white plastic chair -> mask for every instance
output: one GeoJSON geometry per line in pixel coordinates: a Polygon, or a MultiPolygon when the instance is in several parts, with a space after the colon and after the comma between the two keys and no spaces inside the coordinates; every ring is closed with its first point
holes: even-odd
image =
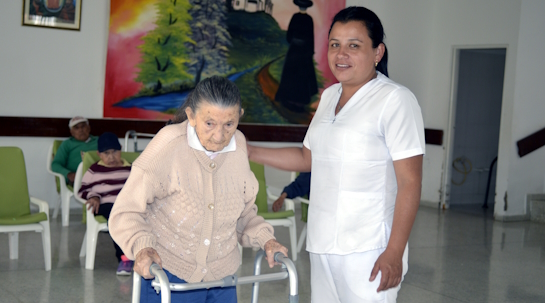
{"type": "Polygon", "coordinates": [[[47,155],[46,164],[46,168],[49,173],[59,178],[60,191],[59,195],[60,197],[60,201],[56,206],[53,213],[53,218],[56,219],[58,215],[60,208],[62,213],[62,226],[69,226],[69,222],[70,202],[73,193],[68,187],[64,175],[52,171],[51,166],[54,157],[53,150],[55,143],[56,139],[49,148],[47,155]]]}
{"type": "MultiPolygon", "coordinates": [[[[89,151],[84,153],[83,160],[79,165],[75,175],[74,190],[76,200],[84,205],[86,213],[86,231],[80,251],[80,257],[86,257],[85,268],[93,271],[95,258],[97,242],[99,232],[108,232],[107,221],[105,217],[101,216],[95,216],[92,209],[89,209],[85,206],[86,200],[79,197],[78,193],[81,186],[81,182],[84,174],[90,166],[98,161],[99,157],[96,151],[89,151]]],[[[130,152],[122,152],[121,157],[132,163],[140,153],[130,152]]]]}
{"type": "MultiPolygon", "coordinates": [[[[300,250],[295,248],[299,246],[297,245],[296,228],[296,221],[295,216],[296,215],[281,219],[266,219],[265,221],[274,226],[281,226],[288,227],[289,229],[290,244],[290,248],[292,256],[292,260],[296,262],[298,253],[300,250]]],[[[293,199],[285,198],[284,203],[285,211],[289,211],[292,210],[295,214],[295,208],[293,199]]],[[[275,201],[279,196],[273,195],[267,187],[267,196],[269,201],[275,201]]]]}
{"type": "MultiPolygon", "coordinates": [[[[80,257],[86,257],[85,264],[85,268],[89,270],[93,270],[94,266],[97,242],[99,232],[103,231],[108,232],[107,222],[105,218],[101,216],[95,217],[91,209],[86,208],[86,230],[80,251],[80,257]]],[[[78,165],[76,173],[74,185],[74,192],[77,193],[81,187],[81,183],[83,175],[83,162],[78,165]]],[[[74,198],[85,206],[86,200],[82,199],[76,194],[74,198]]]]}
{"type": "MultiPolygon", "coordinates": [[[[301,250],[304,243],[305,243],[307,231],[307,224],[306,221],[301,232],[297,245],[297,251],[299,254],[301,250]]],[[[309,204],[309,200],[304,198],[298,197],[294,199],[297,200],[301,202],[303,204],[309,204]]]]}
{"type": "Polygon", "coordinates": [[[285,199],[284,205],[285,209],[284,211],[274,212],[268,212],[268,201],[272,200],[272,201],[276,200],[278,196],[273,195],[266,184],[264,169],[264,165],[250,161],[250,168],[258,180],[259,188],[255,203],[258,208],[258,215],[262,216],[265,220],[267,222],[273,226],[283,226],[289,228],[290,244],[290,250],[292,254],[292,260],[297,261],[297,248],[295,211],[293,200],[289,199],[285,199]],[[262,191],[266,191],[263,195],[262,191]]]}
{"type": "Polygon", "coordinates": [[[30,231],[40,232],[42,236],[42,241],[45,265],[45,271],[51,271],[51,246],[49,216],[49,206],[45,201],[29,196],[27,178],[23,152],[19,147],[0,147],[0,191],[3,195],[0,195],[0,233],[8,233],[9,243],[9,251],[10,259],[18,259],[18,254],[19,232],[30,231]],[[37,205],[39,209],[39,213],[30,213],[30,203],[37,205]]]}
{"type": "Polygon", "coordinates": [[[139,133],[134,130],[129,130],[125,133],[124,142],[124,151],[128,153],[129,137],[133,137],[134,152],[140,152],[144,151],[138,148],[138,138],[139,136],[145,138],[152,138],[157,134],[151,133],[139,133]]]}
{"type": "MultiPolygon", "coordinates": [[[[300,253],[302,249],[303,244],[305,243],[307,231],[307,224],[305,219],[304,224],[304,225],[297,242],[297,253],[300,253]]],[[[286,209],[291,208],[295,200],[303,204],[309,204],[309,200],[301,197],[296,197],[292,199],[290,199],[286,198],[285,201],[286,205],[286,209]]],[[[270,187],[267,188],[268,194],[270,199],[272,199],[276,200],[278,197],[278,195],[271,194],[269,191],[270,187]]],[[[290,182],[292,182],[296,179],[297,175],[297,172],[291,172],[290,178],[290,182]]],[[[301,216],[307,218],[307,213],[301,216]]],[[[281,190],[275,190],[280,194],[281,190]]]]}

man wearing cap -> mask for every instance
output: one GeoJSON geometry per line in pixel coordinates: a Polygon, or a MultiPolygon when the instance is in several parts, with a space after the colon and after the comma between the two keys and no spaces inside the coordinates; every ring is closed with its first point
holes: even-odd
{"type": "Polygon", "coordinates": [[[74,181],[75,173],[79,164],[81,161],[81,153],[87,151],[97,149],[97,136],[90,136],[90,128],[88,120],[85,117],[77,116],[70,120],[68,125],[72,136],[61,144],[55,155],[55,157],[51,165],[52,171],[63,174],[67,183],[68,184],[72,185],[74,181]]]}
{"type": "MultiPolygon", "coordinates": [[[[121,157],[121,146],[116,135],[110,132],[106,132],[98,138],[98,153],[100,160],[91,166],[85,173],[82,179],[82,185],[78,193],[80,197],[86,200],[87,209],[92,209],[95,216],[101,215],[108,219],[114,203],[118,195],[130,174],[131,164],[121,157]]],[[[113,242],[119,264],[117,271],[117,275],[130,275],[134,263],[124,256],[123,252],[117,244],[113,242]]]]}

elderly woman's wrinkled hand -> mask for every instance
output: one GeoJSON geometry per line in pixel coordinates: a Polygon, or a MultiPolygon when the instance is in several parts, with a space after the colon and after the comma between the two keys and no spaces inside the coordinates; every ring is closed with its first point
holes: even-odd
{"type": "Polygon", "coordinates": [[[138,274],[146,279],[150,279],[154,277],[149,270],[152,263],[156,263],[162,268],[161,260],[155,249],[151,248],[150,246],[139,251],[135,259],[134,267],[134,271],[138,273],[138,274]]]}
{"type": "Polygon", "coordinates": [[[273,239],[271,239],[265,243],[264,248],[267,258],[268,263],[271,269],[275,264],[279,264],[274,261],[274,255],[276,252],[280,252],[284,254],[286,257],[288,254],[288,249],[273,239]]]}
{"type": "Polygon", "coordinates": [[[98,211],[100,207],[100,198],[96,197],[92,197],[86,201],[87,209],[92,209],[92,211],[94,214],[98,214],[98,211]]]}

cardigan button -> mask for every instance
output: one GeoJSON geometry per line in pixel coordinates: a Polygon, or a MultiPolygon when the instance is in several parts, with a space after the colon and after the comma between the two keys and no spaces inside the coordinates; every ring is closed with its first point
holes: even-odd
{"type": "Polygon", "coordinates": [[[211,211],[212,210],[214,209],[214,204],[209,204],[208,207],[211,211]]]}
{"type": "Polygon", "coordinates": [[[205,239],[204,242],[205,246],[211,245],[210,244],[210,240],[209,239],[205,239]]]}
{"type": "Polygon", "coordinates": [[[212,163],[211,162],[209,166],[211,169],[215,169],[216,168],[216,164],[213,162],[212,163]]]}

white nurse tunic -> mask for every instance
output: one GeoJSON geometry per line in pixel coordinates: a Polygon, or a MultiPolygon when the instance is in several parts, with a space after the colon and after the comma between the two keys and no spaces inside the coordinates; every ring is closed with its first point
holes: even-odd
{"type": "Polygon", "coordinates": [[[411,157],[425,153],[424,127],[420,108],[415,97],[408,89],[377,72],[378,76],[359,89],[335,117],[335,108],[342,92],[341,84],[334,84],[323,92],[319,106],[306,134],[303,145],[312,151],[311,202],[309,206],[307,248],[310,253],[344,255],[356,252],[363,252],[386,247],[391,231],[397,187],[393,161],[411,157]]]}

